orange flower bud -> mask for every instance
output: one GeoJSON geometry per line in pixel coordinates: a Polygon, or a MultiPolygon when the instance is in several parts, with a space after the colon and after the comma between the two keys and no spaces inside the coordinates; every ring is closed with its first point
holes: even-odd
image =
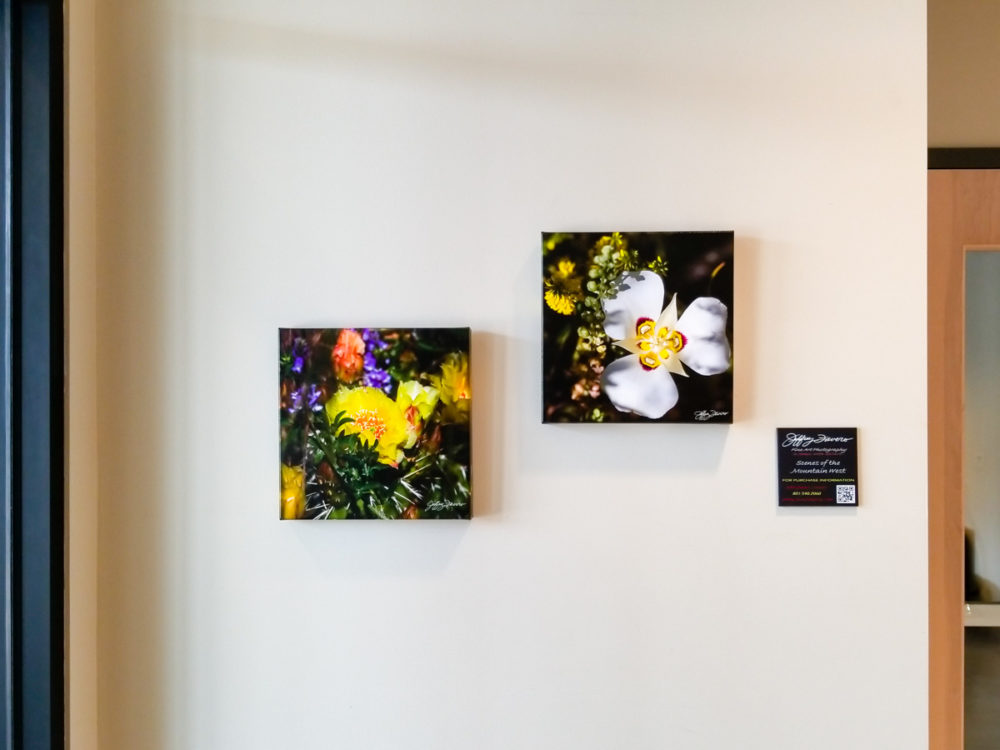
{"type": "Polygon", "coordinates": [[[344,382],[351,383],[357,380],[363,369],[365,345],[361,336],[354,329],[342,329],[331,355],[332,366],[337,378],[344,382]]]}

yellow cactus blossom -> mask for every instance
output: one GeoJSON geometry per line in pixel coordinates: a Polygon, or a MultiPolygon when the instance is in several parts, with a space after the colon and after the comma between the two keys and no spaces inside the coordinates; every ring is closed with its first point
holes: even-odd
{"type": "Polygon", "coordinates": [[[396,402],[402,412],[411,406],[415,408],[422,419],[427,419],[438,402],[440,395],[439,390],[431,386],[424,386],[417,381],[411,380],[400,384],[397,394],[396,402]]]}
{"type": "Polygon", "coordinates": [[[400,384],[397,392],[396,403],[406,419],[408,424],[408,435],[405,447],[410,448],[415,444],[423,429],[423,423],[432,413],[439,400],[440,394],[436,388],[422,385],[417,381],[411,380],[400,384]]]}
{"type": "Polygon", "coordinates": [[[376,448],[380,463],[395,465],[402,457],[400,446],[408,439],[408,424],[402,412],[395,402],[378,389],[364,386],[355,388],[342,388],[325,404],[327,416],[331,424],[341,412],[354,421],[343,424],[338,430],[338,434],[356,434],[365,445],[376,448]]]}
{"type": "Polygon", "coordinates": [[[290,466],[281,463],[281,520],[291,520],[303,518],[305,509],[305,473],[303,468],[290,466]]]}
{"type": "Polygon", "coordinates": [[[432,376],[431,380],[440,393],[440,400],[444,406],[443,415],[446,420],[457,422],[468,422],[471,397],[471,391],[469,383],[469,369],[468,356],[464,353],[452,353],[445,359],[439,376],[432,376]]]}
{"type": "Polygon", "coordinates": [[[576,264],[572,261],[564,258],[553,267],[549,269],[549,275],[544,282],[544,299],[549,308],[562,315],[571,315],[575,310],[575,303],[582,298],[581,285],[581,278],[574,274],[576,264]]]}

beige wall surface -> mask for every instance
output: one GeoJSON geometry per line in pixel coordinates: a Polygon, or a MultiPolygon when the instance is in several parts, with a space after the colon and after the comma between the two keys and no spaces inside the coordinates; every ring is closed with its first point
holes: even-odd
{"type": "Polygon", "coordinates": [[[1000,3],[995,0],[928,0],[928,138],[930,147],[1000,147],[1000,42],[1000,3]]]}
{"type": "Polygon", "coordinates": [[[926,439],[925,250],[925,10],[918,0],[848,0],[838,3],[612,0],[482,2],[193,0],[97,0],[97,258],[99,747],[153,750],[628,748],[917,748],[927,746],[926,439]],[[277,327],[341,324],[473,326],[474,520],[464,523],[280,523],[277,517],[277,327]],[[734,229],[736,233],[735,425],[540,425],[540,230],[734,229]],[[776,509],[775,427],[859,426],[861,508],[776,509]]]}
{"type": "Polygon", "coordinates": [[[67,734],[70,750],[96,750],[98,746],[97,633],[98,483],[97,375],[96,180],[95,43],[95,8],[93,0],[74,0],[66,4],[66,136],[67,241],[66,246],[67,410],[66,580],[67,734]]]}

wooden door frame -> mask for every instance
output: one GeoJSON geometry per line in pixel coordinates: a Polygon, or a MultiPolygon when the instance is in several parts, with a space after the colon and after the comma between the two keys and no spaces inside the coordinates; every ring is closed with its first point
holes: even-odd
{"type": "Polygon", "coordinates": [[[1000,201],[984,205],[971,197],[983,188],[1000,192],[1000,149],[931,149],[929,153],[928,196],[928,510],[929,658],[929,737],[931,750],[962,750],[964,726],[964,547],[963,460],[965,259],[967,252],[1000,248],[1000,201]],[[970,200],[955,200],[956,194],[968,193],[970,200]]]}

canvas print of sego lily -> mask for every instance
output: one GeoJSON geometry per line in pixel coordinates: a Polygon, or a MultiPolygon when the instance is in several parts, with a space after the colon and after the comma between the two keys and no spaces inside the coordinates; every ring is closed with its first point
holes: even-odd
{"type": "Polygon", "coordinates": [[[542,233],[543,274],[543,422],[732,422],[733,258],[734,232],[542,233]]]}
{"type": "Polygon", "coordinates": [[[279,329],[280,407],[280,518],[285,519],[401,519],[470,517],[470,429],[469,328],[376,329],[372,328],[331,328],[327,329],[279,329]]]}

